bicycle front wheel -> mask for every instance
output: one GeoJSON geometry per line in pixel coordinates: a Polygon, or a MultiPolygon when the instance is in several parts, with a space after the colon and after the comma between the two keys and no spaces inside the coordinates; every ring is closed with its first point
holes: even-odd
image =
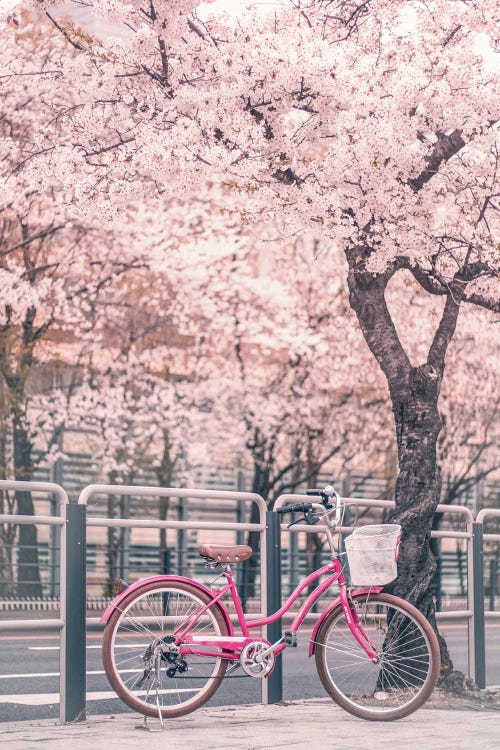
{"type": "Polygon", "coordinates": [[[440,654],[437,638],[425,617],[413,606],[400,598],[386,594],[353,596],[354,608],[360,624],[370,641],[375,645],[378,657],[377,663],[372,662],[353,636],[346,621],[342,606],[337,606],[326,618],[318,631],[315,653],[317,670],[323,685],[328,693],[338,705],[357,717],[369,720],[389,721],[403,718],[417,709],[427,700],[435,686],[439,672],[440,654]]]}
{"type": "MultiPolygon", "coordinates": [[[[227,661],[214,654],[200,655],[179,652],[175,645],[174,631],[210,601],[209,595],[187,583],[179,582],[147,584],[131,593],[112,614],[105,628],[102,647],[104,669],[111,685],[121,700],[133,709],[144,715],[167,718],[181,716],[195,710],[205,703],[216,691],[226,671],[227,661]]],[[[206,636],[218,638],[228,635],[228,628],[217,602],[200,617],[190,631],[190,636],[206,636]]]]}

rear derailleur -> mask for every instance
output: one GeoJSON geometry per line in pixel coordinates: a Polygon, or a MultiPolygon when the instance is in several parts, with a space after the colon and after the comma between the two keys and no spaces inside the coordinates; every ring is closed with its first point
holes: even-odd
{"type": "Polygon", "coordinates": [[[166,673],[169,678],[173,678],[178,673],[185,673],[188,669],[188,665],[185,659],[180,656],[178,647],[172,645],[175,641],[174,636],[167,636],[162,639],[158,645],[161,650],[161,660],[170,664],[171,666],[166,669],[166,673]]]}

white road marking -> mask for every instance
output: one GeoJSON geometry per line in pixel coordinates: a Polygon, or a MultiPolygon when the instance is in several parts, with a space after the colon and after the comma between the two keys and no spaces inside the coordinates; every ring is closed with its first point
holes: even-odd
{"type": "MultiPolygon", "coordinates": [[[[8,695],[0,696],[0,704],[7,703],[34,706],[59,704],[59,693],[54,693],[52,694],[46,693],[44,694],[28,694],[8,695]]],[[[97,693],[88,693],[86,697],[87,700],[105,700],[115,698],[117,697],[115,693],[111,691],[107,692],[97,693]]]]}
{"type": "MultiPolygon", "coordinates": [[[[60,646],[31,646],[27,648],[29,649],[27,650],[41,651],[58,651],[60,650],[60,646]]],[[[101,649],[101,645],[87,645],[86,648],[89,649],[101,649]]]]}
{"type": "MultiPolygon", "coordinates": [[[[10,695],[0,696],[0,704],[6,703],[30,706],[51,705],[55,705],[59,704],[59,693],[47,694],[32,694],[10,695]]],[[[86,701],[92,701],[118,699],[118,696],[112,691],[104,691],[100,692],[91,692],[86,694],[86,701]]],[[[170,692],[176,693],[196,692],[198,689],[178,689],[171,691],[164,690],[158,692],[161,694],[166,694],[170,692]]]]}
{"type": "MultiPolygon", "coordinates": [[[[59,651],[61,646],[32,646],[27,648],[28,650],[43,651],[59,651]]],[[[86,650],[92,649],[96,649],[101,650],[102,647],[100,643],[96,645],[86,645],[86,650]]],[[[134,643],[134,647],[138,648],[145,647],[149,645],[148,643],[134,643]]],[[[129,648],[129,645],[122,645],[116,644],[114,647],[118,649],[123,648],[129,648]]],[[[227,638],[224,640],[228,640],[227,638]]]]}
{"type": "MultiPolygon", "coordinates": [[[[60,673],[58,672],[54,672],[50,673],[36,673],[14,674],[4,674],[0,675],[0,679],[9,679],[32,678],[55,677],[59,677],[60,673]]],[[[101,675],[105,674],[104,669],[99,671],[87,671],[86,674],[89,675],[101,675]]]]}

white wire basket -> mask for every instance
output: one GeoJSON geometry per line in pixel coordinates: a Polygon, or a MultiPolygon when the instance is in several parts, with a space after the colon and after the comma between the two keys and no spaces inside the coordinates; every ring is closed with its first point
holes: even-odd
{"type": "Polygon", "coordinates": [[[354,530],[353,534],[345,539],[345,544],[350,572],[351,584],[358,586],[379,586],[389,583],[397,577],[397,562],[401,532],[401,526],[394,524],[382,524],[378,525],[367,525],[354,530]]]}

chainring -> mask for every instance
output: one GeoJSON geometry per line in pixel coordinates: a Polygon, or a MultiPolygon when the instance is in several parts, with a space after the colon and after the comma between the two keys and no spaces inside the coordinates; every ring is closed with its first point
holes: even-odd
{"type": "Polygon", "coordinates": [[[253,641],[245,646],[242,650],[240,656],[240,664],[243,670],[250,676],[258,678],[268,675],[274,667],[275,663],[275,655],[271,652],[262,657],[262,654],[269,648],[270,644],[264,641],[253,641]]]}

